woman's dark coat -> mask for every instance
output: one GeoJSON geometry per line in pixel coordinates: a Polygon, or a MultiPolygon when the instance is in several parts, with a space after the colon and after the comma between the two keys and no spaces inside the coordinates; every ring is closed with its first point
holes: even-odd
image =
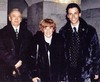
{"type": "Polygon", "coordinates": [[[59,75],[63,75],[63,74],[62,70],[63,72],[64,58],[64,53],[63,49],[64,51],[62,39],[58,34],[54,32],[52,38],[51,44],[49,49],[50,51],[50,56],[51,66],[49,66],[47,51],[48,50],[44,39],[44,34],[41,32],[37,32],[35,36],[34,34],[34,42],[33,40],[34,49],[36,49],[38,50],[33,50],[38,52],[39,53],[34,52],[35,55],[32,56],[36,56],[36,60],[37,66],[35,71],[33,71],[33,77],[34,77],[38,76],[42,81],[43,82],[56,82],[58,81],[60,77],[59,75]],[[38,49],[36,47],[37,47],[38,44],[38,49]]]}

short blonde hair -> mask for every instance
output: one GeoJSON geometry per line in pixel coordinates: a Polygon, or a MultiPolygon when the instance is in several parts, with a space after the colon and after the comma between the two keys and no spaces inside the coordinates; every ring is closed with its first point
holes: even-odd
{"type": "Polygon", "coordinates": [[[49,26],[53,28],[55,30],[56,29],[56,25],[54,21],[53,20],[53,19],[46,18],[46,19],[41,20],[39,26],[40,31],[44,32],[43,31],[43,29],[49,26]]]}

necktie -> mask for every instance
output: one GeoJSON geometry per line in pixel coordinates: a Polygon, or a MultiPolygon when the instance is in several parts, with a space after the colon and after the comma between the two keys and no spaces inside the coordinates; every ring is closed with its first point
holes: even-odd
{"type": "Polygon", "coordinates": [[[18,39],[18,29],[16,29],[16,39],[18,39]]]}
{"type": "Polygon", "coordinates": [[[73,28],[74,32],[72,34],[71,44],[70,49],[70,55],[71,53],[70,62],[70,66],[76,68],[77,66],[77,62],[79,54],[79,49],[80,41],[78,32],[76,32],[76,28],[74,26],[74,30],[73,28]]]}

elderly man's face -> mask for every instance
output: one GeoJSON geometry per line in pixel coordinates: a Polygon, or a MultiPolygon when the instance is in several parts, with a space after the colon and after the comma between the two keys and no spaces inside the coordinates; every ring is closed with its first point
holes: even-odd
{"type": "Polygon", "coordinates": [[[20,24],[22,20],[22,16],[20,12],[18,11],[15,11],[11,12],[11,13],[9,17],[9,21],[11,21],[11,24],[16,27],[18,27],[20,24]]]}
{"type": "Polygon", "coordinates": [[[54,28],[52,26],[48,26],[43,29],[44,35],[48,38],[50,38],[52,35],[54,31],[54,28]]]}

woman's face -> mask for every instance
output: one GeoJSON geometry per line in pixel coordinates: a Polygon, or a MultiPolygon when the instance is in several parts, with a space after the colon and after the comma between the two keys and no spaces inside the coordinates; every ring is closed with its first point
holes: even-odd
{"type": "Polygon", "coordinates": [[[48,26],[44,28],[43,27],[43,32],[46,37],[49,38],[51,37],[54,31],[54,28],[52,26],[48,26]]]}

